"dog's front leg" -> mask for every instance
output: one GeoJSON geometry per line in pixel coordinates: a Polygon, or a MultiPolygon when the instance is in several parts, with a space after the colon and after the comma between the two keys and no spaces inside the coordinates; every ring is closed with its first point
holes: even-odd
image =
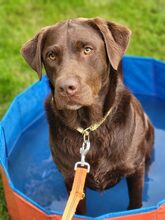
{"type": "MultiPolygon", "coordinates": [[[[85,199],[80,200],[80,201],[76,210],[76,214],[85,215],[86,213],[86,197],[83,198],[85,199]]],[[[65,183],[67,190],[69,196],[70,193],[72,188],[73,180],[71,180],[67,181],[69,180],[65,181],[65,183]]]]}
{"type": "Polygon", "coordinates": [[[129,197],[129,204],[128,209],[134,209],[142,207],[142,197],[144,181],[144,176],[145,166],[144,164],[132,175],[127,177],[127,182],[129,197]]]}

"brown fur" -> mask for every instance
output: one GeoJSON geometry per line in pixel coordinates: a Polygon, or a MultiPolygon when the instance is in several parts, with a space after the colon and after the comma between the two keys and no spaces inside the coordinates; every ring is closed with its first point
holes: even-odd
{"type": "MultiPolygon", "coordinates": [[[[141,106],[134,96],[126,89],[122,82],[121,75],[117,71],[121,58],[127,47],[130,35],[130,31],[126,28],[122,26],[97,18],[95,19],[75,19],[62,22],[44,29],[39,33],[30,41],[23,46],[22,53],[27,61],[38,74],[41,78],[41,69],[43,64],[49,79],[52,92],[45,102],[49,126],[51,151],[54,160],[64,177],[68,191],[70,191],[74,176],[74,166],[76,162],[80,160],[80,155],[79,150],[82,144],[83,139],[81,134],[74,129],[80,126],[85,128],[101,119],[111,107],[112,111],[104,123],[95,131],[90,133],[91,148],[87,155],[86,159],[92,167],[87,177],[86,186],[99,191],[103,190],[116,184],[123,177],[127,177],[128,188],[130,200],[129,209],[142,207],[142,195],[145,167],[145,162],[150,156],[154,138],[154,134],[153,127],[144,113],[141,106]]],[[[85,200],[82,201],[78,209],[78,213],[84,213],[85,209],[85,200]]]]}

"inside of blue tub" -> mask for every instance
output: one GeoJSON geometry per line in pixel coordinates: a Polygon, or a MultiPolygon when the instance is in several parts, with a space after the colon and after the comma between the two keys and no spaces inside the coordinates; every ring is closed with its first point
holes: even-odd
{"type": "MultiPolygon", "coordinates": [[[[12,180],[16,188],[17,188],[26,195],[46,209],[50,211],[62,211],[65,205],[67,198],[67,193],[63,181],[63,179],[52,160],[50,153],[48,142],[48,127],[45,114],[28,127],[17,142],[14,149],[10,155],[9,160],[9,172],[12,180]]],[[[145,110],[149,115],[152,121],[155,126],[156,136],[154,151],[152,157],[152,162],[148,174],[145,178],[145,184],[143,200],[143,207],[149,207],[155,205],[160,201],[164,199],[164,188],[165,180],[164,163],[165,153],[164,149],[165,127],[165,101],[160,99],[155,98],[148,96],[137,95],[145,110]]],[[[102,215],[106,213],[118,211],[126,210],[128,204],[127,187],[124,178],[118,185],[104,192],[100,193],[87,189],[87,206],[88,208],[87,215],[92,217],[102,215]]]]}
{"type": "MultiPolygon", "coordinates": [[[[18,136],[13,141],[12,147],[8,150],[8,159],[7,164],[10,178],[15,188],[40,206],[49,213],[54,213],[57,211],[63,211],[65,205],[68,197],[62,177],[52,159],[50,153],[48,137],[48,126],[43,106],[33,117],[27,116],[21,119],[21,125],[23,127],[18,136]],[[28,123],[23,124],[25,119],[28,123]]],[[[132,91],[138,99],[149,116],[155,128],[155,141],[154,150],[152,156],[152,162],[149,170],[145,177],[143,200],[143,207],[152,207],[157,205],[160,201],[165,199],[164,191],[165,179],[164,165],[165,161],[164,141],[165,137],[165,91],[162,89],[165,88],[165,74],[158,77],[157,79],[155,68],[165,69],[165,64],[160,63],[157,61],[153,61],[154,67],[150,64],[152,60],[143,60],[131,58],[126,58],[123,62],[124,74],[124,80],[127,85],[132,91]],[[150,82],[148,78],[144,79],[149,74],[150,82]],[[148,70],[146,72],[147,65],[149,63],[148,70]],[[155,62],[161,65],[156,66],[155,62]],[[154,70],[156,74],[152,74],[154,70]],[[144,77],[141,74],[144,74],[144,77]]],[[[103,215],[107,213],[122,211],[126,210],[128,205],[128,196],[126,182],[124,178],[121,182],[114,187],[100,193],[87,188],[87,216],[93,217],[103,215]]],[[[37,101],[32,108],[26,105],[26,113],[30,113],[36,111],[37,101]],[[34,107],[36,109],[32,111],[34,107]]],[[[32,93],[37,93],[36,97],[38,97],[38,90],[33,87],[32,93]]],[[[19,98],[19,105],[21,105],[20,101],[24,100],[24,97],[19,98]]],[[[12,143],[12,138],[10,137],[7,144],[12,143]]],[[[8,125],[5,125],[8,115],[4,120],[4,127],[8,125]]],[[[42,100],[42,105],[45,97],[37,98],[42,100]]],[[[26,98],[26,102],[32,102],[32,100],[26,98]]],[[[19,109],[19,114],[23,115],[22,110],[19,109]]],[[[45,95],[50,92],[46,90],[45,95]]],[[[19,124],[17,117],[17,124],[19,124]]],[[[45,87],[45,82],[43,84],[45,87]]]]}

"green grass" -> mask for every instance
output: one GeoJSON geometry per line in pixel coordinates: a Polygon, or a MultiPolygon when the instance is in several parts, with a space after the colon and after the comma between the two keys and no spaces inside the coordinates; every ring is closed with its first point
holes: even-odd
{"type": "MultiPolygon", "coordinates": [[[[32,83],[37,80],[37,75],[30,69],[21,56],[19,51],[23,43],[29,39],[43,27],[64,19],[78,17],[94,17],[98,16],[103,17],[108,20],[112,20],[128,26],[132,31],[132,37],[127,54],[145,56],[149,56],[163,60],[165,55],[165,36],[164,32],[165,24],[165,5],[164,0],[95,0],[60,0],[53,0],[55,1],[47,0],[30,1],[22,0],[0,0],[0,118],[2,117],[14,97],[32,83]]],[[[2,184],[0,182],[0,220],[6,220],[8,219],[5,206],[2,188],[2,184]]]]}

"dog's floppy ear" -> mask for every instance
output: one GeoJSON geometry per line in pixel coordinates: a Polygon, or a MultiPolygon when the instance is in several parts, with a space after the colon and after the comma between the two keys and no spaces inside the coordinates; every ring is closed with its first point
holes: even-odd
{"type": "Polygon", "coordinates": [[[127,48],[131,32],[129,29],[121,25],[113,23],[113,22],[106,21],[102,19],[98,18],[94,18],[96,19],[92,19],[95,24],[100,31],[103,37],[106,47],[108,58],[113,68],[116,70],[118,69],[118,66],[123,55],[127,48]]]}
{"type": "Polygon", "coordinates": [[[36,36],[24,44],[21,50],[21,53],[27,62],[37,73],[39,77],[40,80],[42,76],[42,67],[41,54],[42,42],[44,34],[47,29],[48,28],[43,28],[36,36]]]}

